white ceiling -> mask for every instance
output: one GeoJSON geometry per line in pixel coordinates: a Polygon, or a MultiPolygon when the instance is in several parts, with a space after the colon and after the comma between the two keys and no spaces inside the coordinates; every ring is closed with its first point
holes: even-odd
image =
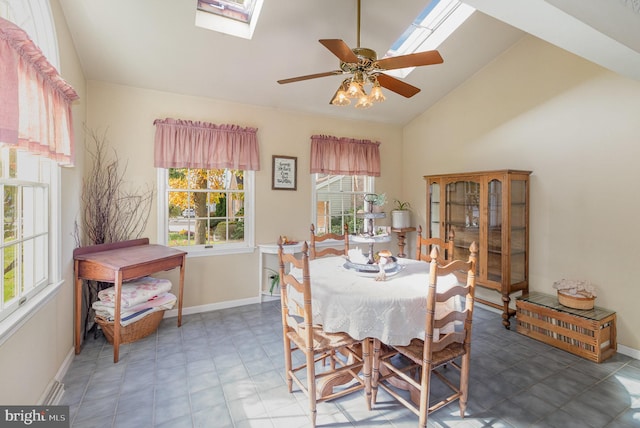
{"type": "MultiPolygon", "coordinates": [[[[342,80],[340,75],[282,85],[276,83],[280,79],[334,70],[340,66],[337,58],[317,41],[324,38],[342,38],[351,48],[356,46],[356,0],[266,0],[252,39],[247,40],[195,27],[196,0],[60,0],[87,79],[289,110],[390,123],[405,124],[427,109],[515,43],[527,32],[626,76],[640,80],[640,15],[634,0],[465,0],[478,10],[438,49],[444,59],[444,64],[418,67],[404,81],[423,90],[409,100],[386,90],[387,101],[366,110],[329,105],[329,101],[342,80]]],[[[429,0],[362,0],[361,46],[376,50],[381,57],[429,0]]]]}

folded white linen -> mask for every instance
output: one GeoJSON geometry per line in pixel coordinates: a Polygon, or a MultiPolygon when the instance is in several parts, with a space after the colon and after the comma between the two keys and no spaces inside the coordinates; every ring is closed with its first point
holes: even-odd
{"type": "MultiPolygon", "coordinates": [[[[170,291],[172,285],[169,280],[150,277],[143,277],[135,280],[123,283],[121,289],[121,308],[128,308],[147,301],[155,297],[166,293],[170,291]]],[[[113,286],[102,290],[98,293],[98,297],[102,303],[115,306],[115,289],[113,286]]]]}
{"type": "MultiPolygon", "coordinates": [[[[177,300],[176,296],[171,293],[164,293],[160,296],[156,296],[142,303],[126,308],[121,308],[121,317],[146,309],[161,306],[171,305],[166,309],[171,309],[177,300]]],[[[110,316],[114,316],[115,312],[115,308],[113,304],[110,303],[106,304],[99,300],[92,303],[92,308],[97,311],[108,313],[110,316]]]]}
{"type": "MultiPolygon", "coordinates": [[[[120,324],[125,326],[134,322],[153,312],[161,310],[168,310],[174,307],[177,300],[176,296],[170,293],[165,293],[165,294],[133,307],[122,310],[120,324]]],[[[96,313],[96,315],[108,321],[114,321],[115,312],[113,307],[100,304],[100,301],[96,301],[92,306],[96,313]]]]}

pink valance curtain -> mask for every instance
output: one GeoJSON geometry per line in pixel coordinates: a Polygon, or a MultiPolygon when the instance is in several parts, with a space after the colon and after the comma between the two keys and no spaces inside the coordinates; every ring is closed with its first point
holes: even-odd
{"type": "Polygon", "coordinates": [[[227,168],[241,170],[260,170],[258,143],[255,128],[242,128],[235,125],[215,125],[211,123],[172,119],[168,118],[163,120],[157,119],[153,122],[156,127],[155,142],[155,159],[154,166],[160,168],[227,168]]]}
{"type": "Polygon", "coordinates": [[[371,141],[320,135],[315,135],[311,137],[311,173],[317,173],[347,175],[363,175],[376,177],[380,177],[380,160],[379,147],[380,143],[371,141]]]}
{"type": "Polygon", "coordinates": [[[41,51],[21,28],[7,20],[0,18],[0,142],[17,146],[35,154],[44,155],[62,165],[74,165],[74,152],[71,103],[79,97],[73,88],[62,79],[55,68],[50,64],[41,51]]]}

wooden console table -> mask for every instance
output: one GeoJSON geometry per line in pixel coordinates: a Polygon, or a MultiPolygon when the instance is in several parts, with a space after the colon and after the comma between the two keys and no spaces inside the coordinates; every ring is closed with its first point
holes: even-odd
{"type": "Polygon", "coordinates": [[[397,255],[398,257],[403,258],[407,256],[404,252],[406,233],[414,231],[417,229],[414,227],[409,227],[407,228],[392,228],[391,231],[397,234],[398,240],[398,244],[399,252],[397,255]]]}
{"type": "Polygon", "coordinates": [[[116,291],[113,347],[114,351],[114,363],[118,362],[119,356],[120,335],[121,289],[123,281],[134,279],[158,272],[180,267],[180,277],[178,301],[178,327],[181,326],[184,277],[186,252],[160,245],[150,245],[148,237],[134,240],[76,248],[73,253],[74,260],[75,292],[75,354],[79,354],[81,349],[81,321],[83,280],[90,280],[113,283],[116,291]]]}

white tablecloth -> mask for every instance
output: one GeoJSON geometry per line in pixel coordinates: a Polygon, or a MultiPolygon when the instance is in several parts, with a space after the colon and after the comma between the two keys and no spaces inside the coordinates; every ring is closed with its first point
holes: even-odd
{"type": "MultiPolygon", "coordinates": [[[[413,337],[424,339],[425,331],[426,301],[428,290],[429,263],[408,259],[398,259],[398,263],[403,268],[393,276],[387,276],[386,281],[375,281],[375,275],[363,274],[344,268],[345,257],[326,257],[310,261],[310,268],[313,314],[313,323],[322,324],[327,332],[345,332],[357,339],[376,338],[389,345],[407,345],[413,337]]],[[[439,279],[438,290],[443,291],[458,283],[453,274],[439,279]]],[[[301,279],[301,270],[294,269],[291,273],[301,279]]],[[[435,310],[447,310],[444,304],[435,310]]],[[[290,295],[295,298],[295,294],[290,295]]]]}

